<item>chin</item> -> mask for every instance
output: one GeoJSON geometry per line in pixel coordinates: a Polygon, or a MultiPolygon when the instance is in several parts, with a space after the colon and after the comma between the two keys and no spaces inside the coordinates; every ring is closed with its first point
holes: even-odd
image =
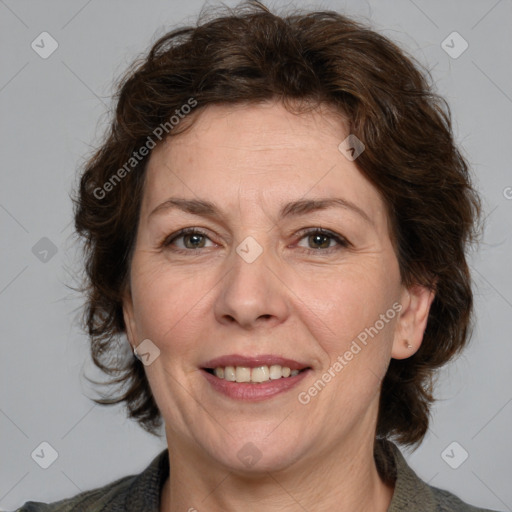
{"type": "Polygon", "coordinates": [[[296,438],[289,436],[285,439],[276,436],[270,442],[266,433],[260,437],[243,435],[236,441],[232,438],[226,439],[225,446],[220,446],[213,454],[210,447],[209,451],[211,456],[230,471],[245,475],[257,475],[284,470],[296,463],[304,454],[296,438]],[[226,452],[226,446],[230,447],[226,452]]]}

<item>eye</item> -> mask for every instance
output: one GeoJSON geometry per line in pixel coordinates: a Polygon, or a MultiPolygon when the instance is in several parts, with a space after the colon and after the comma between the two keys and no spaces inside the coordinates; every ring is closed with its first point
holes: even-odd
{"type": "Polygon", "coordinates": [[[330,253],[333,250],[338,250],[342,247],[348,247],[350,244],[345,238],[331,231],[320,228],[306,230],[301,232],[301,240],[306,238],[310,246],[306,250],[311,253],[326,252],[330,253]],[[336,242],[334,246],[331,245],[332,242],[336,242]]]}
{"type": "Polygon", "coordinates": [[[195,250],[205,248],[205,242],[209,239],[206,233],[196,228],[185,228],[171,235],[165,239],[162,245],[166,247],[176,245],[176,241],[183,239],[183,246],[178,246],[176,251],[182,251],[195,250]]]}
{"type": "MultiPolygon", "coordinates": [[[[312,229],[307,229],[300,232],[300,240],[307,239],[310,248],[306,248],[306,252],[315,253],[329,253],[338,250],[343,247],[347,247],[351,244],[345,238],[331,231],[321,228],[316,228],[312,229]]],[[[161,245],[167,247],[176,252],[191,252],[200,249],[209,248],[205,245],[207,240],[211,241],[207,234],[203,231],[197,228],[184,228],[166,238],[161,245]],[[178,244],[177,241],[182,241],[182,245],[178,244]]]]}

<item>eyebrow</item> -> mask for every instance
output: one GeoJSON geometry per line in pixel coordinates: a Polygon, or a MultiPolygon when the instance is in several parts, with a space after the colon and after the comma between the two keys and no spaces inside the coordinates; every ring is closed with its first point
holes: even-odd
{"type": "MultiPolygon", "coordinates": [[[[367,213],[358,206],[347,199],[339,198],[319,198],[317,199],[303,199],[287,203],[281,207],[279,214],[279,218],[285,218],[294,217],[307,214],[315,211],[338,207],[350,210],[357,214],[372,226],[373,222],[367,213]]],[[[174,197],[168,199],[156,207],[149,215],[160,214],[170,210],[177,209],[193,215],[216,218],[221,218],[224,216],[213,202],[202,200],[178,198],[174,197]]]]}

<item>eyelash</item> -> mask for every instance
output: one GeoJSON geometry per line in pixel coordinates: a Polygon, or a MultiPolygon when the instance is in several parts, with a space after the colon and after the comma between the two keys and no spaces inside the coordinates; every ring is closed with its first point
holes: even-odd
{"type": "MultiPolygon", "coordinates": [[[[321,228],[306,228],[298,233],[300,236],[299,241],[308,236],[316,235],[320,235],[328,237],[334,240],[338,245],[338,247],[330,247],[326,249],[309,249],[303,248],[304,251],[310,254],[314,254],[325,253],[329,254],[334,251],[340,250],[340,248],[348,248],[351,244],[345,238],[329,230],[321,228]]],[[[190,234],[203,236],[209,239],[208,234],[198,228],[194,228],[184,228],[164,239],[161,245],[164,247],[170,247],[172,243],[178,239],[190,234]]],[[[173,248],[172,251],[178,253],[189,253],[197,251],[199,249],[181,249],[173,248]]]]}

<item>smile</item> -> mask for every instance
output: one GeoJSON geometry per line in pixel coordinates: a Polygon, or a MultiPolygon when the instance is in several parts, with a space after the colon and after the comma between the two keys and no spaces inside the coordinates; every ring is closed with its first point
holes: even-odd
{"type": "Polygon", "coordinates": [[[296,369],[292,370],[288,367],[275,364],[270,366],[265,365],[252,368],[245,366],[235,366],[217,367],[214,369],[205,369],[216,377],[231,382],[243,383],[241,382],[260,383],[285,378],[293,377],[299,374],[302,370],[296,369]]]}

